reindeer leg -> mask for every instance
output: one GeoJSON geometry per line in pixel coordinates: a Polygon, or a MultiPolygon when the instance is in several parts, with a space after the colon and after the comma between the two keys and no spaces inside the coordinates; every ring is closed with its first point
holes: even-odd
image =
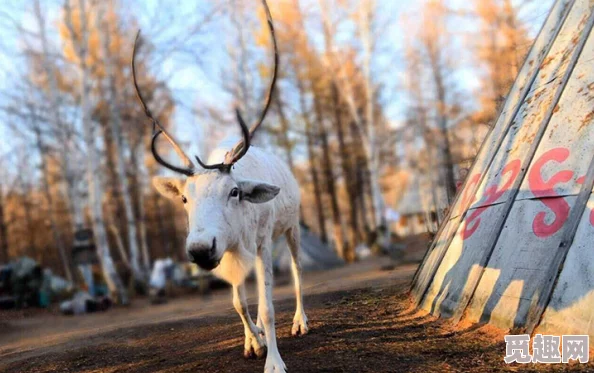
{"type": "Polygon", "coordinates": [[[268,237],[259,249],[256,261],[256,271],[259,297],[258,314],[262,321],[264,327],[268,352],[265,367],[265,373],[286,373],[286,367],[279,353],[277,345],[275,329],[275,320],[274,309],[272,299],[273,274],[272,257],[272,243],[268,237]]]}
{"type": "Polygon", "coordinates": [[[296,310],[291,331],[291,335],[295,336],[307,334],[308,330],[307,321],[307,317],[304,311],[301,285],[302,287],[302,272],[300,260],[300,229],[298,223],[285,233],[292,259],[292,266],[291,266],[295,290],[296,302],[296,310]]]}
{"type": "Polygon", "coordinates": [[[260,331],[254,324],[250,316],[245,292],[245,283],[237,286],[233,286],[233,305],[240,316],[244,325],[245,338],[244,349],[244,356],[246,359],[253,358],[262,358],[266,355],[267,349],[265,344],[260,337],[260,331]]]}

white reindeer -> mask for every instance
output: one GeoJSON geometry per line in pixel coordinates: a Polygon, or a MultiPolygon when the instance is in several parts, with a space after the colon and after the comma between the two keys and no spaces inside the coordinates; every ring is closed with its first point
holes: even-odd
{"type": "Polygon", "coordinates": [[[262,0],[266,13],[274,47],[274,71],[263,112],[257,122],[248,129],[237,109],[236,114],[244,138],[228,151],[224,144],[212,152],[206,165],[196,156],[197,163],[204,169],[198,171],[190,159],[154,117],[146,105],[137,85],[134,61],[137,47],[138,35],[134,47],[132,66],[135,87],[140,101],[147,115],[158,129],[153,136],[152,151],[156,160],[169,169],[187,176],[183,178],[155,177],[153,182],[160,193],[183,204],[188,214],[189,230],[186,242],[186,251],[191,261],[231,284],[233,288],[233,303],[243,322],[245,334],[244,358],[263,358],[266,354],[265,372],[285,372],[286,367],[277,349],[274,312],[272,300],[273,273],[272,252],[273,242],[283,233],[286,237],[292,257],[292,273],[295,287],[296,309],[291,332],[293,336],[306,334],[308,330],[307,319],[303,308],[301,286],[299,209],[300,203],[300,192],[297,182],[287,166],[276,156],[264,150],[249,146],[251,137],[262,122],[269,107],[276,80],[278,65],[278,53],[271,16],[266,1],[262,0]],[[258,318],[256,326],[249,315],[244,281],[254,266],[257,278],[258,296],[258,318]],[[184,163],[184,167],[173,166],[161,158],[156,150],[155,141],[160,134],[164,135],[184,163]]]}

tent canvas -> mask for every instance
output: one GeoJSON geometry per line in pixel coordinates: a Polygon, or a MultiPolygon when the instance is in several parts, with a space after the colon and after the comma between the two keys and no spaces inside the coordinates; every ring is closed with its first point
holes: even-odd
{"type": "Polygon", "coordinates": [[[458,195],[414,279],[411,290],[414,299],[420,307],[434,314],[459,320],[490,323],[503,328],[522,327],[531,332],[594,334],[594,256],[592,249],[594,234],[594,124],[594,34],[591,29],[594,23],[593,0],[558,0],[553,6],[520,71],[495,124],[486,139],[458,195]]]}

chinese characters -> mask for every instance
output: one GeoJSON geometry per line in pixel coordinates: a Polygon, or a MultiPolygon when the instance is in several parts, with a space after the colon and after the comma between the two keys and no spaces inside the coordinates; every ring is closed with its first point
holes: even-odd
{"type": "Polygon", "coordinates": [[[567,363],[571,360],[576,360],[583,364],[589,361],[589,335],[563,335],[562,337],[549,335],[536,334],[533,339],[532,348],[533,354],[531,355],[529,350],[530,344],[530,337],[527,333],[521,335],[509,335],[505,336],[506,348],[506,354],[504,361],[508,364],[515,362],[518,363],[567,363]]]}

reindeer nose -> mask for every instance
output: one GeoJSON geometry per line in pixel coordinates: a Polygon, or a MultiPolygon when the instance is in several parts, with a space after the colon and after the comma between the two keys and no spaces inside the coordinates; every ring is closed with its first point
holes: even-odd
{"type": "Polygon", "coordinates": [[[189,246],[188,251],[188,255],[190,260],[201,268],[209,271],[215,268],[219,265],[220,260],[216,256],[216,238],[213,238],[212,245],[205,245],[202,243],[193,243],[189,246]]]}

